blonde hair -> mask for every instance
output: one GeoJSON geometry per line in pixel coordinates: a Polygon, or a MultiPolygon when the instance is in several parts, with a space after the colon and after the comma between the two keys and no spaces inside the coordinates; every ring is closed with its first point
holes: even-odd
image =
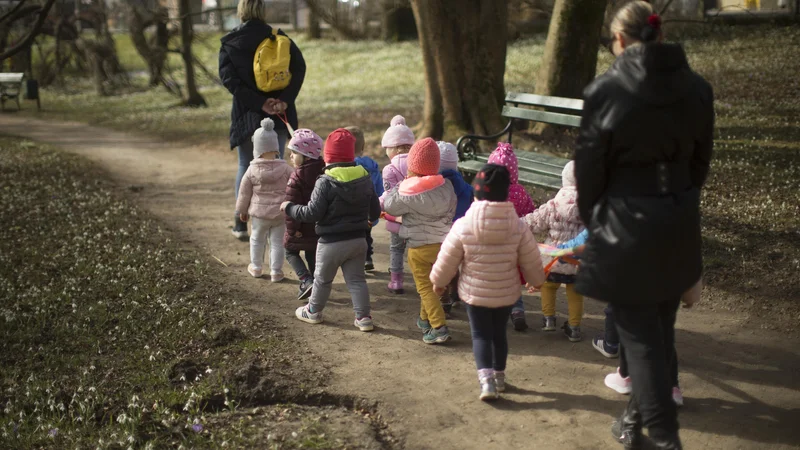
{"type": "Polygon", "coordinates": [[[620,9],[615,15],[610,27],[612,34],[621,33],[632,41],[641,42],[649,42],[657,40],[660,33],[660,18],[658,22],[659,27],[653,27],[650,23],[650,17],[656,13],[651,4],[644,1],[637,0],[627,4],[620,9]]]}
{"type": "Polygon", "coordinates": [[[350,126],[343,128],[350,132],[355,138],[355,153],[358,157],[363,154],[365,146],[365,139],[363,131],[359,127],[355,126],[350,126]]]}
{"type": "Polygon", "coordinates": [[[387,148],[387,150],[391,150],[395,151],[399,154],[402,154],[409,153],[412,146],[413,145],[409,145],[405,144],[407,145],[402,145],[395,147],[391,148],[387,148]]]}
{"type": "Polygon", "coordinates": [[[254,19],[266,22],[266,7],[263,0],[240,0],[237,9],[237,14],[240,21],[245,22],[254,19]]]}

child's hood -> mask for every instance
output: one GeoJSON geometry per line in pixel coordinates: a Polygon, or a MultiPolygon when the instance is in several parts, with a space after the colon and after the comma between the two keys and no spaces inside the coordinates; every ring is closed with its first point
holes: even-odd
{"type": "Polygon", "coordinates": [[[391,163],[394,166],[401,172],[404,177],[407,177],[408,169],[407,163],[408,153],[400,154],[392,158],[391,163]]]}
{"type": "Polygon", "coordinates": [[[507,242],[509,235],[519,228],[520,224],[520,220],[516,213],[514,206],[511,202],[503,202],[475,201],[468,210],[464,218],[459,221],[469,227],[480,243],[485,244],[501,244],[507,242]]]}
{"type": "Polygon", "coordinates": [[[368,197],[375,191],[367,186],[373,186],[369,174],[364,167],[357,165],[351,166],[342,166],[325,169],[325,176],[337,187],[333,191],[340,199],[348,203],[362,203],[368,201],[368,197]]]}
{"type": "Polygon", "coordinates": [[[356,164],[363,167],[371,174],[380,172],[380,168],[376,161],[371,158],[367,156],[362,156],[355,159],[356,164]]]}
{"type": "MultiPolygon", "coordinates": [[[[290,171],[291,169],[287,162],[282,159],[270,159],[256,158],[251,161],[250,165],[259,173],[259,177],[267,177],[279,175],[282,175],[290,171]]],[[[271,179],[266,181],[272,181],[271,179]]]]}
{"type": "Polygon", "coordinates": [[[498,143],[497,149],[491,153],[487,162],[491,164],[497,164],[506,167],[509,172],[511,185],[515,185],[518,184],[519,175],[518,160],[511,145],[506,143],[498,143]]]}
{"type": "Polygon", "coordinates": [[[464,180],[463,176],[456,170],[448,169],[449,170],[441,171],[441,175],[452,183],[455,192],[458,197],[460,197],[466,192],[472,192],[473,190],[472,186],[464,180]]]}
{"type": "Polygon", "coordinates": [[[574,161],[569,161],[564,167],[562,171],[562,187],[576,187],[576,181],[574,165],[574,161]]]}
{"type": "Polygon", "coordinates": [[[554,199],[554,204],[556,212],[561,219],[568,222],[576,221],[580,221],[577,202],[577,189],[573,186],[571,187],[565,187],[559,190],[554,199]]]}

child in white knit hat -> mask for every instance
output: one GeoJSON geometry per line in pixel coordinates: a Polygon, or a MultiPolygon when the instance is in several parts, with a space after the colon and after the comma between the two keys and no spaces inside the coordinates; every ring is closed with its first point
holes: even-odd
{"type": "Polygon", "coordinates": [[[261,128],[257,129],[253,136],[253,159],[242,179],[236,204],[236,211],[242,221],[246,222],[252,217],[252,231],[250,239],[250,250],[251,262],[247,268],[250,275],[257,278],[261,277],[267,242],[269,240],[270,252],[270,274],[272,282],[279,282],[285,277],[282,268],[285,255],[283,240],[285,229],[284,218],[280,208],[289,178],[293,170],[285,160],[279,158],[279,150],[278,137],[274,130],[274,122],[267,118],[261,121],[261,128]]]}

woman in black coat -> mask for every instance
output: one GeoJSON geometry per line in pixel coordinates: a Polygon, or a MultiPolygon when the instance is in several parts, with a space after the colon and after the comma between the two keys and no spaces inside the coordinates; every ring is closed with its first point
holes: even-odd
{"type": "MultiPolygon", "coordinates": [[[[302,53],[293,41],[290,48],[290,63],[291,81],[285,89],[266,93],[258,90],[253,69],[253,62],[257,48],[263,41],[272,35],[272,27],[265,23],[266,9],[262,0],[240,0],[238,6],[238,16],[242,23],[222,38],[219,56],[219,73],[222,83],[233,95],[231,114],[230,139],[231,148],[237,148],[239,155],[239,165],[236,178],[235,197],[238,197],[239,186],[243,175],[253,158],[252,135],[259,127],[262,119],[269,117],[275,122],[275,130],[278,135],[281,159],[288,137],[287,128],[277,115],[283,112],[293,128],[298,129],[298,123],[295,102],[304,81],[306,66],[302,53]]],[[[234,215],[233,236],[243,240],[247,239],[247,224],[234,215]]],[[[285,35],[280,29],[277,34],[285,35]]]]}
{"type": "Polygon", "coordinates": [[[590,233],[576,285],[581,294],[610,303],[628,362],[633,391],[628,408],[611,430],[627,448],[639,448],[642,426],[648,427],[650,438],[662,449],[679,449],[677,411],[672,399],[669,369],[674,347],[674,324],[681,297],[701,276],[700,190],[707,177],[712,150],[714,119],[712,88],[703,78],[691,70],[681,45],[661,43],[661,21],[647,2],[635,1],[620,9],[612,24],[612,52],[618,57],[610,69],[587,87],[584,93],[585,102],[575,161],[580,214],[590,233]]]}

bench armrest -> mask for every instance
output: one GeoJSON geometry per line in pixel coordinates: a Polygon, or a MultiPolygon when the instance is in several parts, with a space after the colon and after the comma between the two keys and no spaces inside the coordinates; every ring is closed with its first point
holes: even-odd
{"type": "MultiPolygon", "coordinates": [[[[456,144],[460,161],[464,161],[470,159],[476,159],[477,151],[477,146],[476,141],[482,140],[483,141],[489,141],[494,140],[510,132],[513,124],[513,119],[511,119],[503,130],[495,134],[486,136],[478,135],[465,135],[459,138],[456,144]]],[[[509,136],[509,143],[510,141],[510,134],[509,136]]]]}

